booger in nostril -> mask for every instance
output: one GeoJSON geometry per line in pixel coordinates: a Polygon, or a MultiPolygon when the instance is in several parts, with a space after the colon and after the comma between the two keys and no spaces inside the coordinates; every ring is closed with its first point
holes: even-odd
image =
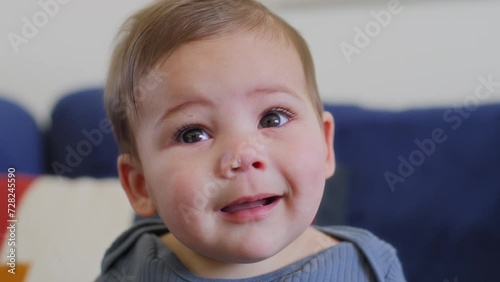
{"type": "Polygon", "coordinates": [[[239,157],[235,158],[231,163],[231,169],[237,169],[241,167],[241,158],[239,157]]]}
{"type": "Polygon", "coordinates": [[[221,159],[221,172],[223,176],[230,178],[234,176],[235,175],[235,171],[239,170],[241,167],[241,159],[239,155],[235,154],[230,151],[226,151],[223,155],[221,159]]]}

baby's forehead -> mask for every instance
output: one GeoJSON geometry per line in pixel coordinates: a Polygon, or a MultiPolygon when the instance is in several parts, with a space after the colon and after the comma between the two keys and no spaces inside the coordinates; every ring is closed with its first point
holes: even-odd
{"type": "MultiPolygon", "coordinates": [[[[220,59],[214,66],[221,64],[226,64],[225,60],[229,56],[245,57],[250,54],[243,52],[236,52],[229,48],[223,48],[227,45],[233,46],[233,43],[247,39],[248,44],[263,45],[269,46],[273,45],[273,49],[278,49],[281,51],[275,56],[292,56],[298,61],[297,68],[303,69],[301,55],[285,37],[277,37],[265,36],[255,32],[242,31],[203,38],[182,43],[171,51],[166,51],[157,62],[144,73],[140,79],[138,86],[139,90],[152,90],[163,83],[167,80],[174,80],[179,73],[179,65],[183,65],[186,70],[189,70],[204,62],[204,57],[196,56],[202,53],[220,59]]],[[[268,48],[256,48],[251,52],[260,52],[262,56],[270,52],[268,48]]]]}
{"type": "MultiPolygon", "coordinates": [[[[151,105],[155,106],[155,97],[161,94],[161,90],[165,88],[165,83],[177,82],[177,77],[183,75],[184,71],[191,71],[199,66],[199,62],[194,59],[199,53],[214,46],[219,46],[210,50],[214,51],[210,54],[222,58],[216,64],[225,64],[225,55],[229,52],[233,55],[235,54],[241,58],[249,55],[243,52],[237,53],[222,47],[232,44],[245,38],[249,41],[248,44],[254,44],[256,48],[261,50],[263,57],[269,53],[271,48],[267,49],[264,47],[271,46],[275,46],[274,50],[278,49],[276,57],[289,56],[286,60],[279,61],[292,61],[297,62],[295,69],[301,74],[300,80],[305,80],[306,87],[308,87],[307,71],[304,65],[304,55],[299,52],[301,48],[295,44],[291,35],[287,35],[283,28],[274,27],[272,32],[267,29],[249,30],[244,28],[236,29],[226,33],[219,33],[215,35],[200,38],[181,43],[169,51],[165,51],[153,66],[147,70],[138,83],[138,90],[139,102],[144,101],[148,97],[153,98],[147,107],[141,106],[137,107],[147,111],[151,105]],[[183,71],[179,71],[179,64],[172,68],[172,62],[186,62],[181,67],[183,71]]],[[[182,98],[183,94],[181,90],[180,92],[169,93],[171,98],[182,98]]],[[[196,82],[197,77],[193,77],[193,82],[196,82]]]]}
{"type": "MultiPolygon", "coordinates": [[[[196,39],[181,43],[171,50],[165,51],[155,65],[159,67],[170,60],[169,59],[174,56],[180,58],[184,57],[188,58],[192,56],[191,52],[195,52],[202,51],[211,45],[215,45],[221,42],[224,45],[239,41],[244,38],[249,39],[249,44],[269,44],[281,46],[279,48],[293,50],[299,58],[301,55],[297,48],[293,43],[289,35],[283,30],[272,32],[260,32],[260,29],[256,30],[250,30],[241,28],[225,33],[221,33],[196,39]]],[[[227,53],[227,49],[222,48],[217,51],[221,54],[227,53]]],[[[245,56],[245,53],[241,53],[240,56],[245,56]]]]}
{"type": "MultiPolygon", "coordinates": [[[[280,74],[293,69],[295,73],[300,74],[300,81],[306,81],[305,74],[300,55],[291,43],[283,37],[270,36],[248,31],[241,31],[222,35],[208,37],[183,43],[170,52],[163,55],[154,66],[147,70],[139,81],[135,92],[138,108],[146,112],[157,107],[162,95],[168,94],[169,99],[176,100],[184,98],[185,92],[196,90],[195,85],[198,79],[202,80],[206,77],[215,76],[211,67],[218,68],[222,65],[231,73],[241,71],[241,69],[235,69],[235,64],[228,63],[229,59],[245,61],[245,57],[253,56],[257,61],[262,57],[266,57],[277,62],[275,66],[278,70],[275,74],[268,73],[269,77],[280,76],[280,74]],[[187,81],[183,78],[188,72],[192,81],[187,81]],[[255,44],[255,48],[245,48],[250,44],[255,44]],[[285,65],[280,70],[278,65],[285,65]],[[272,57],[269,52],[274,52],[272,57]],[[204,67],[203,71],[197,70],[204,67]]],[[[242,83],[252,77],[236,77],[242,83]]],[[[265,60],[261,66],[262,72],[268,67],[265,60]]]]}

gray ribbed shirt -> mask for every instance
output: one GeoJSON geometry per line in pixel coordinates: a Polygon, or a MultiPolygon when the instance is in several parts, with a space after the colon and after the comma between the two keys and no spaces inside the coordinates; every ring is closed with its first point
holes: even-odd
{"type": "Polygon", "coordinates": [[[102,272],[95,282],[112,281],[122,282],[129,281],[154,282],[167,281],[197,281],[201,282],[230,281],[250,282],[273,281],[344,281],[348,282],[367,281],[405,281],[401,265],[396,255],[394,248],[367,231],[357,228],[341,226],[329,227],[314,227],[319,230],[335,237],[341,241],[339,244],[307,257],[287,266],[270,273],[251,278],[235,280],[219,279],[209,279],[198,276],[190,272],[170,250],[164,246],[158,237],[168,232],[164,224],[158,220],[144,220],[135,225],[119,237],[107,251],[102,263],[102,272]]]}

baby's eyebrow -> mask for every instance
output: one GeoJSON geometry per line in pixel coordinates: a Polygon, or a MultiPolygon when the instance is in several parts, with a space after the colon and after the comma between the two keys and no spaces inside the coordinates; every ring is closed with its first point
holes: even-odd
{"type": "MultiPolygon", "coordinates": [[[[170,116],[188,107],[195,105],[210,106],[214,104],[214,102],[208,99],[197,97],[197,99],[191,100],[187,100],[171,108],[166,109],[157,121],[154,126],[155,129],[165,120],[170,116]]],[[[302,101],[302,98],[295,92],[285,86],[274,86],[272,87],[260,87],[254,88],[248,91],[243,94],[247,97],[258,95],[263,95],[275,93],[287,94],[296,99],[302,101]]]]}
{"type": "Polygon", "coordinates": [[[177,112],[181,111],[186,108],[195,105],[213,105],[213,102],[209,100],[201,99],[198,99],[194,100],[187,100],[171,108],[166,109],[162,114],[155,124],[154,127],[155,129],[165,120],[170,116],[177,112]]]}
{"type": "Polygon", "coordinates": [[[272,87],[261,87],[255,88],[249,91],[244,95],[249,96],[251,96],[261,94],[282,93],[289,94],[295,98],[302,100],[298,94],[289,88],[285,86],[274,86],[272,87]]]}

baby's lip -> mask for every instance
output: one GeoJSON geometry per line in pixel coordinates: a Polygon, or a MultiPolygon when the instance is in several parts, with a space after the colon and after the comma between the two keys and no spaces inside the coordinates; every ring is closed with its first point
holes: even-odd
{"type": "Polygon", "coordinates": [[[237,199],[238,200],[233,201],[222,208],[221,211],[224,212],[231,213],[246,209],[250,209],[253,208],[267,205],[272,203],[282,197],[282,195],[274,194],[258,194],[258,195],[242,197],[237,199]]]}

